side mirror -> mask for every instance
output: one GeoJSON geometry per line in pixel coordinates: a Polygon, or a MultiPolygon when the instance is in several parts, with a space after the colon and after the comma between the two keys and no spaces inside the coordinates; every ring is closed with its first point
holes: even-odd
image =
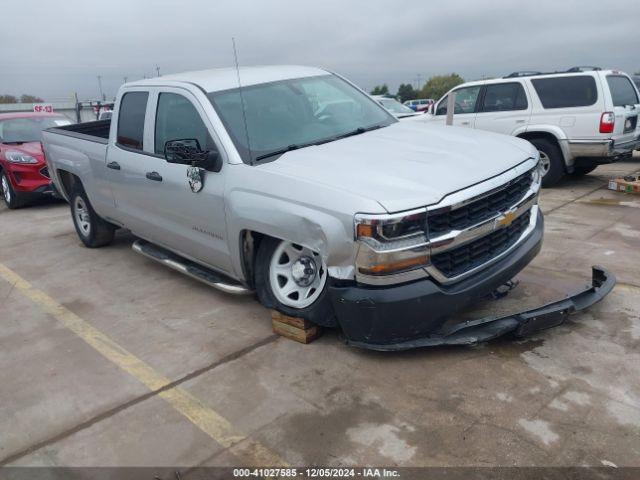
{"type": "Polygon", "coordinates": [[[196,166],[214,172],[219,172],[222,167],[222,160],[218,152],[214,150],[209,151],[201,149],[198,139],[179,139],[167,141],[164,148],[164,155],[167,162],[181,164],[196,166]]]}

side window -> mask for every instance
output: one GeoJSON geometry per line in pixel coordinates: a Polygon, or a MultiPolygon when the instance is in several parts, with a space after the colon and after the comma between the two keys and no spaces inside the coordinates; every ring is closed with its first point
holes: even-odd
{"type": "Polygon", "coordinates": [[[523,86],[517,82],[509,82],[511,83],[492,84],[486,86],[485,93],[481,108],[481,112],[490,112],[505,111],[524,110],[528,108],[526,96],[523,86]]]}
{"type": "Polygon", "coordinates": [[[634,105],[639,103],[638,96],[632,83],[626,76],[618,75],[607,75],[607,82],[609,86],[614,106],[619,106],[634,105]]]}
{"type": "Polygon", "coordinates": [[[531,81],[545,109],[589,106],[595,104],[598,97],[596,83],[593,77],[588,75],[583,75],[579,76],[574,76],[556,77],[533,79],[531,81]]]}
{"type": "MultiPolygon", "coordinates": [[[[463,114],[474,113],[478,96],[481,88],[480,86],[472,86],[470,87],[466,87],[453,90],[456,94],[455,103],[454,114],[463,114]]],[[[445,115],[447,112],[447,107],[448,95],[446,95],[437,106],[436,115],[445,115]]]]}
{"type": "Polygon", "coordinates": [[[143,150],[143,142],[145,115],[148,97],[148,92],[130,92],[124,94],[120,102],[120,108],[118,118],[117,143],[125,147],[139,150],[143,150]]]}
{"type": "Polygon", "coordinates": [[[164,149],[166,141],[185,139],[197,139],[202,150],[216,150],[215,145],[200,115],[192,103],[185,97],[181,95],[173,93],[160,93],[156,112],[155,135],[155,154],[164,155],[164,149]]]}

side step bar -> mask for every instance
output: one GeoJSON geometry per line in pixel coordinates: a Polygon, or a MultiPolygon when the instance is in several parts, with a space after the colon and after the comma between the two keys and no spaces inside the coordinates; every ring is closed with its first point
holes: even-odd
{"type": "Polygon", "coordinates": [[[169,267],[192,278],[200,281],[210,286],[226,293],[238,295],[249,294],[253,292],[239,283],[203,266],[179,256],[163,248],[144,240],[136,240],[132,246],[133,251],[169,267]]]}

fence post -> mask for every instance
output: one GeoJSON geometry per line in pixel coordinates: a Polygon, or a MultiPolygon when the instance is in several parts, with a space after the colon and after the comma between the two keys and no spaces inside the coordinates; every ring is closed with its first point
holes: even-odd
{"type": "Polygon", "coordinates": [[[455,104],[456,92],[454,91],[448,95],[447,102],[447,106],[446,125],[451,126],[449,125],[453,125],[453,117],[455,108],[455,104]]]}

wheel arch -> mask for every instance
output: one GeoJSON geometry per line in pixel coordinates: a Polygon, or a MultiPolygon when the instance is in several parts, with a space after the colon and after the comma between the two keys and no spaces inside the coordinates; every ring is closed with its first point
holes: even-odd
{"type": "Polygon", "coordinates": [[[531,141],[533,139],[540,138],[548,140],[556,144],[562,153],[565,167],[565,170],[570,170],[574,162],[569,149],[568,140],[562,130],[553,126],[549,126],[545,127],[536,127],[534,128],[528,127],[526,131],[518,133],[516,137],[531,141]]]}
{"type": "Polygon", "coordinates": [[[59,189],[61,194],[69,203],[71,194],[74,188],[78,185],[83,186],[81,179],[76,175],[66,170],[62,169],[58,169],[56,173],[59,179],[59,189]]]}

